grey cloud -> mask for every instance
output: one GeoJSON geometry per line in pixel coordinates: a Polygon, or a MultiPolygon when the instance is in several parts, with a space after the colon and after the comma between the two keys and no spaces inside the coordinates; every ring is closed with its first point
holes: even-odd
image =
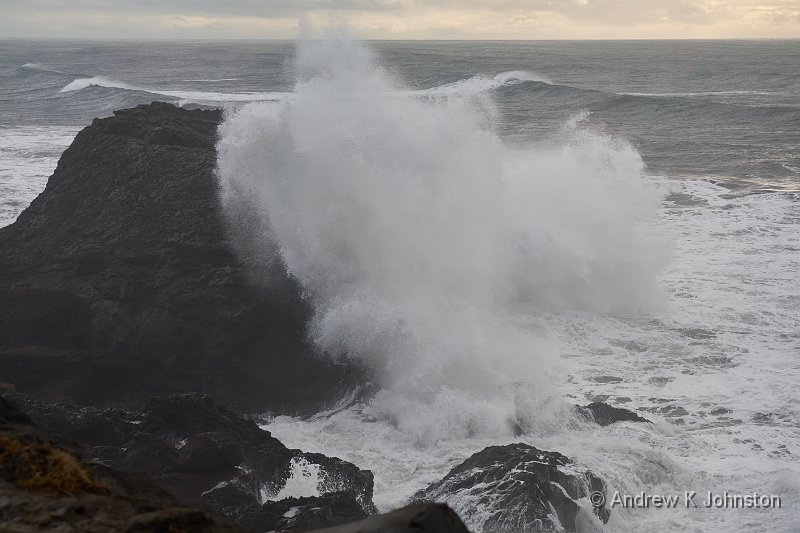
{"type": "Polygon", "coordinates": [[[174,14],[186,16],[247,16],[269,18],[297,17],[305,12],[320,10],[333,11],[358,11],[385,12],[405,9],[407,3],[402,0],[221,0],[115,0],[110,2],[101,0],[4,0],[4,9],[15,8],[19,11],[38,12],[104,13],[111,14],[174,14]]]}
{"type": "Polygon", "coordinates": [[[615,27],[622,28],[691,25],[699,27],[729,24],[734,25],[741,20],[759,20],[766,29],[771,24],[795,25],[800,21],[800,8],[795,0],[0,0],[0,35],[23,31],[40,35],[49,20],[55,28],[61,19],[80,24],[103,21],[108,34],[110,25],[116,25],[129,34],[138,31],[150,34],[157,30],[150,28],[133,28],[134,24],[148,17],[161,17],[182,32],[197,32],[207,27],[207,36],[224,33],[223,28],[231,35],[241,35],[241,28],[247,24],[267,24],[271,21],[297,20],[306,12],[328,12],[346,21],[350,15],[374,14],[371,24],[392,26],[391,21],[422,20],[422,25],[405,31],[417,36],[434,34],[439,37],[452,37],[468,37],[469,27],[454,21],[469,21],[492,20],[510,26],[543,25],[558,25],[563,32],[567,28],[615,27]],[[204,17],[210,26],[198,25],[191,17],[204,17]],[[254,22],[235,21],[240,18],[252,18],[254,22]]]}
{"type": "Polygon", "coordinates": [[[419,5],[474,9],[498,12],[521,13],[553,13],[575,20],[620,25],[629,25],[635,23],[658,23],[677,22],[702,24],[716,22],[733,17],[735,13],[734,4],[748,3],[734,0],[726,3],[712,2],[704,0],[527,0],[435,0],[431,2],[413,2],[419,5]]]}
{"type": "MultiPolygon", "coordinates": [[[[617,24],[673,22],[705,24],[734,16],[736,6],[764,5],[756,0],[731,0],[724,2],[705,0],[224,0],[4,0],[5,9],[14,8],[19,11],[121,14],[158,14],[217,17],[230,16],[244,16],[266,18],[295,18],[306,12],[315,11],[366,12],[408,14],[431,8],[441,8],[457,11],[477,10],[509,14],[554,13],[575,20],[617,24]]],[[[773,5],[784,5],[788,0],[773,0],[773,5]]]]}

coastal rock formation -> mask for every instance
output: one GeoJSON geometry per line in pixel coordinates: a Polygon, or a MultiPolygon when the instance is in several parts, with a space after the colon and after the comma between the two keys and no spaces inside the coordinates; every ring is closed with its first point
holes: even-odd
{"type": "Polygon", "coordinates": [[[140,472],[186,505],[223,514],[244,527],[260,531],[305,530],[333,525],[366,517],[376,512],[372,499],[373,487],[372,473],[336,458],[289,449],[253,421],[239,417],[207,396],[196,394],[183,394],[149,400],[142,413],[43,404],[22,396],[18,397],[35,421],[61,437],[76,441],[86,447],[85,455],[121,471],[140,472]],[[313,484],[318,495],[310,498],[278,498],[291,478],[304,478],[313,484]]]}
{"type": "Polygon", "coordinates": [[[82,404],[136,406],[151,396],[191,391],[207,392],[223,402],[261,410],[313,411],[353,383],[354,369],[314,355],[304,336],[310,310],[276,252],[260,265],[256,284],[253,266],[237,254],[218,199],[215,142],[221,111],[187,110],[156,101],[97,120],[80,132],[61,158],[45,189],[11,226],[0,229],[0,380],[42,399],[82,404]]]}
{"type": "Polygon", "coordinates": [[[83,459],[79,447],[46,434],[12,403],[0,396],[0,530],[21,533],[54,530],[68,532],[77,531],[93,533],[190,531],[204,533],[242,532],[246,530],[215,514],[187,507],[140,475],[124,473],[83,459]]]}
{"type": "Polygon", "coordinates": [[[577,407],[578,412],[588,420],[596,423],[601,426],[607,426],[614,423],[624,421],[653,423],[651,421],[643,417],[628,409],[614,407],[604,402],[594,402],[588,405],[577,407]]]}
{"type": "Polygon", "coordinates": [[[598,519],[607,522],[611,512],[603,506],[594,508],[594,512],[585,510],[592,505],[587,499],[592,491],[606,492],[605,483],[591,472],[578,470],[568,458],[556,452],[543,451],[525,444],[512,444],[505,446],[491,446],[475,454],[451,470],[443,479],[428,486],[416,495],[417,499],[425,501],[446,501],[471,524],[480,524],[476,531],[499,533],[568,531],[591,531],[598,519]],[[582,506],[577,501],[586,498],[582,506]]]}
{"type": "Polygon", "coordinates": [[[456,513],[445,504],[428,504],[411,505],[386,514],[368,518],[364,520],[326,529],[320,529],[316,533],[470,533],[456,513]]]}
{"type": "Polygon", "coordinates": [[[252,508],[249,513],[238,517],[238,523],[263,532],[265,524],[273,524],[268,530],[273,530],[277,532],[296,533],[330,527],[364,519],[371,515],[364,511],[352,492],[336,492],[313,497],[288,498],[278,501],[265,503],[257,508],[252,508]]]}
{"type": "MultiPolygon", "coordinates": [[[[405,531],[466,532],[465,526],[447,505],[425,503],[375,517],[372,473],[337,458],[289,449],[250,419],[239,416],[207,395],[244,412],[314,413],[344,392],[369,391],[360,368],[318,356],[305,338],[311,311],[275,249],[247,246],[249,220],[227,224],[218,199],[215,142],[221,113],[153,103],[96,120],[78,135],[62,157],[44,192],[8,227],[0,229],[0,389],[20,401],[44,434],[21,412],[3,403],[0,419],[0,530],[12,521],[17,531],[33,531],[42,527],[92,531],[304,531],[333,526],[332,532],[405,531]]],[[[591,490],[605,491],[605,484],[590,472],[579,471],[565,456],[519,444],[485,449],[418,494],[420,501],[447,501],[486,532],[571,530],[609,518],[605,507],[591,511],[586,498],[591,490]]],[[[600,425],[627,417],[610,407],[584,408],[600,425]]],[[[263,226],[250,231],[263,236],[263,226]]]]}
{"type": "MultiPolygon", "coordinates": [[[[257,439],[262,447],[259,451],[273,458],[294,455],[319,460],[322,456],[289,450],[253,423],[236,417],[204,397],[190,396],[159,400],[150,404],[150,408],[166,407],[164,416],[145,414],[144,419],[131,424],[159,433],[138,432],[129,442],[133,450],[115,448],[115,452],[128,458],[135,457],[159,478],[156,484],[142,473],[123,471],[84,459],[81,447],[53,435],[34,424],[31,418],[5,397],[0,397],[0,531],[34,533],[44,530],[97,533],[163,533],[183,531],[201,533],[245,533],[255,531],[298,533],[349,523],[339,528],[326,531],[467,533],[466,529],[454,512],[442,504],[411,507],[351,524],[355,520],[367,518],[375,509],[364,510],[364,494],[357,490],[323,493],[316,497],[287,498],[262,504],[247,503],[246,489],[228,493],[237,513],[231,513],[238,523],[209,510],[209,499],[193,497],[199,508],[178,499],[162,488],[167,485],[192,497],[195,480],[187,476],[186,464],[161,439],[209,429],[207,424],[219,424],[220,432],[229,435],[230,453],[221,453],[222,462],[193,463],[188,472],[202,477],[225,469],[224,464],[244,438],[257,439]],[[172,417],[184,411],[187,416],[179,422],[172,417]],[[154,466],[159,462],[165,470],[160,473],[154,466]]],[[[350,481],[354,488],[361,484],[371,492],[372,475],[336,459],[325,458],[324,463],[336,485],[352,474],[362,477],[350,481]]],[[[45,413],[51,423],[58,418],[59,406],[46,406],[28,401],[37,413],[45,413]]],[[[280,466],[273,466],[273,472],[279,478],[285,475],[280,466]]],[[[249,474],[255,479],[265,471],[253,469],[249,474]]],[[[105,420],[116,417],[119,411],[106,413],[105,420]]],[[[75,415],[75,408],[63,410],[64,415],[75,415]]],[[[102,445],[89,451],[103,451],[102,445]]],[[[237,481],[229,486],[243,487],[237,481]]]]}

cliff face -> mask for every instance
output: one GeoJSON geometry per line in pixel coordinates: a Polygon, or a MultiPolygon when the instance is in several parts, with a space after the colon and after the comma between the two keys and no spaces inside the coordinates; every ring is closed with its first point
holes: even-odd
{"type": "Polygon", "coordinates": [[[294,280],[288,276],[279,257],[275,256],[260,270],[261,283],[252,283],[245,264],[233,253],[217,194],[215,141],[220,111],[187,110],[161,103],[116,112],[114,117],[96,120],[79,134],[64,153],[45,190],[13,224],[0,230],[0,379],[44,399],[91,403],[139,403],[150,395],[189,391],[209,392],[222,401],[249,408],[294,411],[316,408],[348,384],[353,371],[315,356],[305,340],[305,325],[310,313],[294,280]]]}

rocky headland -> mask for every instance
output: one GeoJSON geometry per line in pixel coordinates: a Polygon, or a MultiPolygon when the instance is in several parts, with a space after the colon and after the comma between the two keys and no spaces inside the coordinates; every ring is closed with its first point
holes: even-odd
{"type": "Polygon", "coordinates": [[[162,102],[116,112],[113,117],[98,119],[79,133],[61,158],[45,189],[13,224],[0,230],[0,379],[41,398],[95,405],[139,405],[151,396],[201,390],[222,401],[250,409],[311,412],[354,383],[354,369],[316,357],[305,339],[305,324],[311,312],[277,256],[258,272],[261,282],[254,284],[246,261],[236,257],[218,198],[215,143],[222,112],[211,110],[185,110],[162,102]]]}
{"type": "MultiPolygon", "coordinates": [[[[245,226],[232,233],[220,205],[215,174],[217,128],[223,117],[218,110],[190,110],[155,102],[92,121],[64,153],[46,188],[13,224],[0,231],[0,446],[0,530],[27,532],[56,527],[61,531],[309,531],[323,528],[332,533],[393,531],[467,532],[467,528],[446,502],[484,532],[541,531],[579,531],[608,520],[609,510],[588,505],[589,492],[608,490],[600,476],[580,469],[563,455],[517,444],[480,450],[440,480],[421,490],[411,506],[380,516],[373,502],[373,474],[341,459],[289,448],[259,426],[253,414],[311,414],[328,407],[345,393],[369,388],[363,368],[318,356],[305,337],[311,311],[298,284],[288,273],[277,250],[266,250],[257,259],[240,253],[245,226]],[[314,476],[317,496],[285,496],[282,489],[296,476],[314,476]],[[473,510],[495,510],[476,519],[473,510]]],[[[576,409],[589,421],[604,425],[620,421],[647,421],[632,412],[598,403],[576,409]]]]}

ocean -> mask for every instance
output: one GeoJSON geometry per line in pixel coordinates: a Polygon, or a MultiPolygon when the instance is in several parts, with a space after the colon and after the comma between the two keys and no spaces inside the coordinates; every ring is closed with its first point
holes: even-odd
{"type": "MultiPolygon", "coordinates": [[[[288,446],[340,457],[375,473],[375,503],[384,511],[404,504],[413,494],[486,445],[522,442],[563,453],[607,480],[610,495],[730,494],[779,496],[781,508],[613,508],[610,523],[584,526],[608,532],[796,532],[800,526],[800,178],[800,41],[703,41],[359,42],[337,35],[321,41],[205,42],[30,40],[0,40],[0,226],[9,225],[45,186],[62,152],[81,128],[115,110],[157,100],[188,106],[223,106],[227,111],[219,142],[221,198],[234,218],[244,203],[267,221],[290,271],[301,282],[316,312],[308,334],[328,357],[356,357],[374,371],[376,393],[365,400],[356,393],[312,418],[265,415],[264,426],[288,446]],[[571,417],[569,406],[593,400],[632,409],[655,422],[651,425],[624,423],[602,428],[571,417]]],[[[466,500],[449,502],[477,532],[486,517],[466,500]]],[[[299,464],[292,486],[300,496],[314,493],[314,472],[299,464]]]]}

